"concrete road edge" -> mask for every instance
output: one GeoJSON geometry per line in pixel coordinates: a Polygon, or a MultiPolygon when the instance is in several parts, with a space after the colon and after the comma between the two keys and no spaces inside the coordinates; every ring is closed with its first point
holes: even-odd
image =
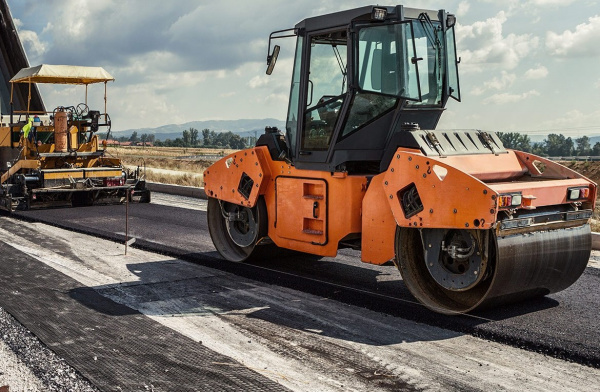
{"type": "Polygon", "coordinates": [[[152,192],[156,192],[169,194],[189,197],[203,199],[207,199],[206,192],[205,194],[204,188],[187,186],[176,185],[166,184],[151,182],[147,182],[146,187],[152,192]]]}

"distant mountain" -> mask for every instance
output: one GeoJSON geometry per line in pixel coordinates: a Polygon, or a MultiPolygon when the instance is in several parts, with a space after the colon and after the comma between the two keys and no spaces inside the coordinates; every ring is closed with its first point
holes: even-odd
{"type": "Polygon", "coordinates": [[[138,137],[144,134],[154,134],[156,140],[163,141],[167,139],[173,140],[182,137],[183,131],[192,128],[198,129],[200,133],[204,129],[219,132],[225,132],[230,131],[241,136],[259,136],[263,133],[266,126],[277,127],[282,130],[286,127],[284,121],[269,118],[267,119],[252,119],[193,121],[182,124],[171,124],[153,128],[142,128],[111,132],[111,137],[116,138],[123,136],[130,137],[133,132],[137,132],[138,137]]]}

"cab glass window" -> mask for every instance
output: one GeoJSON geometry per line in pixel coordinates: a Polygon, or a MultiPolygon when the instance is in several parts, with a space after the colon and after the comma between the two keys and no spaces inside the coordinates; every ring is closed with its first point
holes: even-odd
{"type": "Polygon", "coordinates": [[[360,90],[367,92],[379,93],[411,100],[420,100],[420,93],[419,75],[412,30],[412,26],[410,22],[364,27],[359,30],[358,37],[357,63],[358,83],[360,90]]]}
{"type": "Polygon", "coordinates": [[[347,51],[345,31],[341,31],[310,37],[310,56],[308,81],[305,117],[301,150],[327,150],[347,91],[346,68],[347,51]]]}
{"type": "Polygon", "coordinates": [[[290,147],[291,152],[295,151],[297,133],[300,89],[301,69],[302,59],[303,37],[299,35],[297,42],[295,60],[291,86],[287,119],[286,124],[287,141],[290,147]]]}
{"type": "Polygon", "coordinates": [[[413,22],[414,39],[416,51],[416,56],[418,60],[418,71],[420,84],[421,96],[420,102],[410,102],[409,106],[433,105],[438,106],[442,105],[443,80],[446,61],[444,57],[444,41],[442,25],[437,21],[431,21],[429,18],[421,17],[413,22]]]}

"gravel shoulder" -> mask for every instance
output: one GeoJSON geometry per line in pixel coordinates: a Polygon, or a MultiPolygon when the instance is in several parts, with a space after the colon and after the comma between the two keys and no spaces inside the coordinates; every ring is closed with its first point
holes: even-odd
{"type": "MultiPolygon", "coordinates": [[[[44,390],[42,382],[33,373],[15,354],[7,344],[2,339],[0,342],[0,386],[9,386],[10,391],[30,391],[35,392],[44,390]]],[[[3,318],[8,315],[2,310],[0,310],[0,317],[3,318]]],[[[8,337],[5,330],[1,330],[4,335],[3,339],[9,338],[8,337]]]]}
{"type": "Polygon", "coordinates": [[[80,392],[94,392],[99,391],[83,377],[77,370],[70,366],[41,342],[35,336],[4,310],[0,307],[0,386],[8,386],[11,392],[65,391],[80,392]]]}

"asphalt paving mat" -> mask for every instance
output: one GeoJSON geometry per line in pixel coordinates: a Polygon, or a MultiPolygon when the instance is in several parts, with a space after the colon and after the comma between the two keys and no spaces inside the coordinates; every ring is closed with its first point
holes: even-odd
{"type": "MultiPolygon", "coordinates": [[[[430,311],[417,303],[399,279],[399,275],[394,267],[389,267],[393,278],[379,279],[387,274],[362,263],[353,255],[315,262],[299,257],[285,257],[285,262],[279,257],[261,262],[258,269],[247,263],[229,263],[220,259],[208,235],[205,212],[152,204],[131,204],[130,209],[129,233],[136,238],[135,247],[168,255],[263,282],[295,289],[384,313],[534,351],[598,368],[600,364],[600,336],[598,306],[600,302],[600,268],[587,268],[582,277],[566,290],[541,298],[476,312],[472,315],[458,316],[444,316],[430,311]],[[353,289],[365,290],[382,295],[388,299],[366,295],[353,289]],[[329,285],[320,282],[334,283],[329,285]]],[[[117,241],[123,241],[124,219],[124,206],[94,206],[84,208],[50,209],[15,213],[19,218],[37,221],[117,241]]]]}
{"type": "Polygon", "coordinates": [[[134,310],[104,297],[90,287],[81,287],[79,283],[0,241],[0,252],[2,256],[0,264],[0,305],[24,325],[55,353],[62,357],[102,391],[135,391],[139,390],[170,391],[279,391],[286,390],[282,386],[237,362],[206,348],[202,345],[154,321],[134,310]]]}

